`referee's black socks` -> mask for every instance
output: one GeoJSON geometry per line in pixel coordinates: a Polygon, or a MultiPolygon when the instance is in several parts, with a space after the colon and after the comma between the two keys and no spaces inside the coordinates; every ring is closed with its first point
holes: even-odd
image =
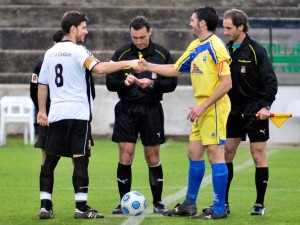
{"type": "Polygon", "coordinates": [[[267,187],[269,175],[269,171],[268,167],[263,167],[259,168],[256,168],[255,176],[255,180],[256,186],[257,196],[256,203],[258,203],[264,205],[264,200],[267,187]]]}
{"type": "Polygon", "coordinates": [[[161,163],[160,162],[157,166],[149,167],[149,181],[153,198],[153,202],[157,202],[161,201],[162,192],[163,188],[163,171],[161,163]]]}
{"type": "Polygon", "coordinates": [[[120,163],[118,163],[117,174],[118,189],[119,191],[120,199],[128,192],[129,192],[131,188],[132,178],[132,174],[131,165],[124,165],[120,163]]]}

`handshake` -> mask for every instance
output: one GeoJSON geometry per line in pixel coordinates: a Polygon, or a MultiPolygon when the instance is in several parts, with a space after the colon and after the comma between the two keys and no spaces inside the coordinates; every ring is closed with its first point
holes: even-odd
{"type": "Polygon", "coordinates": [[[141,58],[142,59],[132,60],[129,62],[129,66],[134,69],[136,73],[140,73],[146,71],[147,69],[147,61],[145,59],[141,58]]]}

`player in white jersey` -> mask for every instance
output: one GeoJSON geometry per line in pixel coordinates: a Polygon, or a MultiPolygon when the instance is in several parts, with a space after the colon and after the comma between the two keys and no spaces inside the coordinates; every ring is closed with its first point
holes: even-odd
{"type": "Polygon", "coordinates": [[[74,162],[73,180],[73,184],[75,195],[75,212],[74,216],[76,219],[95,218],[104,218],[102,214],[87,205],[89,177],[88,176],[88,166],[91,146],[94,144],[91,135],[92,103],[92,96],[90,84],[90,72],[102,74],[112,73],[130,67],[134,68],[138,67],[139,60],[124,61],[116,62],[101,62],[94,57],[84,46],[75,44],[83,42],[85,37],[88,33],[87,28],[87,19],[85,14],[75,11],[65,12],[61,24],[63,30],[65,34],[62,42],[54,46],[46,52],[40,74],[38,92],[39,111],[37,117],[37,122],[43,126],[49,126],[48,136],[46,142],[46,159],[40,174],[40,192],[41,208],[38,215],[41,219],[46,219],[53,218],[52,199],[52,194],[54,179],[54,170],[61,156],[72,157],[74,162]],[[48,119],[46,112],[46,98],[48,94],[47,84],[49,86],[51,102],[50,110],[48,119]]]}
{"type": "Polygon", "coordinates": [[[49,123],[59,121],[65,119],[89,120],[90,114],[90,108],[92,108],[92,101],[88,102],[88,96],[90,99],[90,91],[87,90],[88,87],[86,81],[84,64],[86,59],[89,58],[90,69],[98,62],[85,47],[81,45],[78,45],[69,40],[65,40],[58,44],[46,52],[39,80],[39,83],[48,84],[51,91],[50,96],[52,102],[48,119],[49,123]]]}

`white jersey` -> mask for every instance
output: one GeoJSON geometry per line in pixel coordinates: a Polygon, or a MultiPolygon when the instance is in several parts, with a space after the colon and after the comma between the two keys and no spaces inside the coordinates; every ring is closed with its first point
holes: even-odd
{"type": "Polygon", "coordinates": [[[56,44],[45,53],[43,64],[40,73],[38,81],[40,83],[49,85],[50,92],[51,104],[48,119],[50,123],[53,122],[65,119],[89,120],[92,111],[93,103],[90,90],[86,90],[91,87],[89,86],[86,80],[86,69],[91,70],[99,62],[84,46],[75,44],[70,41],[64,41],[56,44]]]}

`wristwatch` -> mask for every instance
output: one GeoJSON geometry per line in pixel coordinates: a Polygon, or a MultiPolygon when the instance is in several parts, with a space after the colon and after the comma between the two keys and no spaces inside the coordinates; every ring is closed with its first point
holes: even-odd
{"type": "Polygon", "coordinates": [[[154,82],[155,81],[151,80],[151,85],[149,87],[150,89],[154,89],[154,82]]]}
{"type": "Polygon", "coordinates": [[[271,106],[265,106],[264,108],[268,110],[272,109],[271,108],[271,106]]]}

